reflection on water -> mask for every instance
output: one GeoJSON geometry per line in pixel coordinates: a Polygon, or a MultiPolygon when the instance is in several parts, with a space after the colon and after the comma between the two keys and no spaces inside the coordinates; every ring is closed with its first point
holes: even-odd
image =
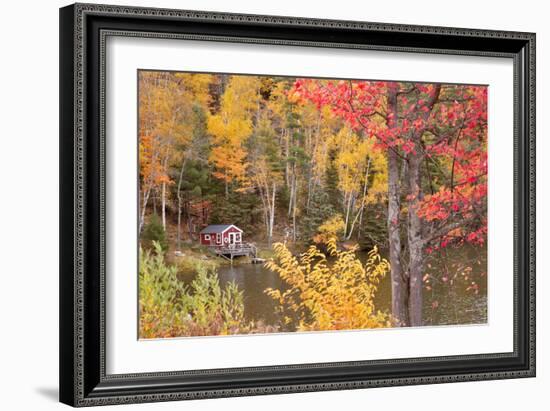
{"type": "MultiPolygon", "coordinates": [[[[430,275],[430,289],[424,289],[423,323],[426,325],[470,324],[487,322],[487,287],[486,275],[481,274],[486,272],[485,249],[464,248],[459,250],[449,250],[445,256],[437,261],[431,261],[427,266],[425,272],[430,275]],[[472,289],[466,290],[474,278],[478,288],[477,295],[472,289]],[[473,268],[465,277],[462,273],[465,265],[473,268]]],[[[277,274],[267,269],[261,264],[237,264],[233,266],[223,265],[218,268],[218,276],[222,287],[233,280],[244,293],[245,317],[250,320],[259,321],[271,325],[279,323],[276,311],[276,303],[264,293],[265,288],[285,289],[285,284],[277,274]]],[[[380,283],[375,300],[375,304],[378,310],[391,312],[391,282],[389,274],[380,283]]],[[[366,253],[360,252],[359,256],[362,260],[366,260],[366,253]]],[[[192,277],[186,275],[184,282],[192,281],[192,277]]]]}
{"type": "MultiPolygon", "coordinates": [[[[217,269],[221,287],[224,288],[227,283],[234,281],[238,286],[239,290],[243,291],[244,298],[245,316],[248,320],[261,321],[265,324],[270,325],[278,324],[278,317],[276,311],[277,303],[263,291],[268,288],[279,289],[285,289],[285,283],[280,279],[278,275],[267,269],[261,264],[235,264],[234,266],[226,265],[222,265],[217,269]]],[[[181,277],[186,283],[190,283],[193,279],[193,275],[185,274],[181,277]]]]}
{"type": "MultiPolygon", "coordinates": [[[[459,249],[450,249],[426,259],[424,272],[429,277],[428,288],[423,290],[423,325],[477,324],[487,323],[487,281],[486,248],[464,246],[459,249]],[[477,288],[477,294],[473,286],[473,280],[477,288]]],[[[375,305],[377,309],[391,311],[391,283],[389,275],[382,281],[375,299],[375,305]]]]}
{"type": "Polygon", "coordinates": [[[270,297],[264,293],[265,288],[282,289],[285,283],[280,279],[278,275],[267,269],[261,264],[243,264],[232,266],[223,266],[219,268],[218,273],[222,287],[228,282],[235,281],[240,290],[244,291],[245,317],[256,321],[262,320],[265,324],[276,324],[278,320],[275,310],[277,303],[270,297]]]}

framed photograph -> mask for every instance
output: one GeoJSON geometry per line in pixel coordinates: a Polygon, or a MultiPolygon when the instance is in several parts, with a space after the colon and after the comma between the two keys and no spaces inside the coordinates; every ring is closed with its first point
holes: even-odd
{"type": "Polygon", "coordinates": [[[66,404],[82,406],[528,377],[535,376],[535,34],[526,33],[82,4],[60,9],[60,148],[61,152],[60,399],[66,404]]]}

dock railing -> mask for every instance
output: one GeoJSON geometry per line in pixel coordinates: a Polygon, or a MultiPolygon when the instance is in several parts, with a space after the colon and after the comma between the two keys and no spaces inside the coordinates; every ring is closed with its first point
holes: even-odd
{"type": "Polygon", "coordinates": [[[255,245],[250,243],[240,243],[224,246],[219,246],[211,247],[214,253],[225,258],[233,259],[233,257],[238,256],[245,256],[256,257],[257,249],[255,245]]]}

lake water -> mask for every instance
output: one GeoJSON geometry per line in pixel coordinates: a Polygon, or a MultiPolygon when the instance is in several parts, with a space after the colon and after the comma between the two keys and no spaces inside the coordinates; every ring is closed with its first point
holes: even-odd
{"type": "MultiPolygon", "coordinates": [[[[439,325],[483,323],[487,322],[487,296],[486,275],[480,276],[485,270],[486,262],[476,263],[486,251],[468,247],[458,250],[448,250],[445,256],[436,261],[427,262],[425,272],[433,277],[429,284],[431,289],[424,289],[423,321],[425,325],[439,325]],[[477,295],[472,289],[467,290],[473,279],[479,287],[477,295]],[[466,269],[467,275],[462,274],[464,265],[472,267],[472,270],[466,269]]],[[[260,321],[270,325],[278,323],[276,308],[277,303],[264,293],[265,288],[285,289],[285,284],[277,274],[267,269],[261,264],[235,264],[234,266],[223,265],[218,268],[218,277],[223,288],[228,282],[234,281],[244,294],[245,317],[250,320],[260,321]]],[[[376,309],[391,312],[391,282],[389,273],[381,282],[375,300],[376,309]]],[[[359,256],[362,260],[366,260],[366,253],[360,252],[359,256]]],[[[187,277],[186,282],[192,279],[187,277]]]]}

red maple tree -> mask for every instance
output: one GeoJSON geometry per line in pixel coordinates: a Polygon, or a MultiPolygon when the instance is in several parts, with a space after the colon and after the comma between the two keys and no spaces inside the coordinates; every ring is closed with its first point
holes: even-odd
{"type": "Polygon", "coordinates": [[[386,151],[388,160],[388,236],[392,281],[392,313],[396,325],[422,325],[422,276],[425,256],[443,248],[467,242],[480,245],[486,241],[487,225],[487,86],[374,81],[298,79],[289,93],[294,100],[313,103],[318,109],[329,107],[333,114],[366,138],[376,139],[375,148],[386,151]],[[407,248],[408,261],[403,265],[403,245],[407,248]],[[406,234],[406,242],[402,244],[402,229],[406,234]]]}

